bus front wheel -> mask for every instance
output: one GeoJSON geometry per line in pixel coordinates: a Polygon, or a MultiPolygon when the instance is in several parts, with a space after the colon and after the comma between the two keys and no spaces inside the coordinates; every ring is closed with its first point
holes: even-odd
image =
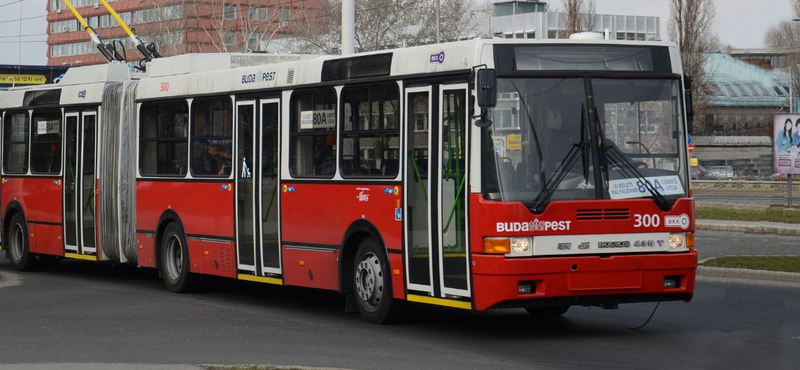
{"type": "Polygon", "coordinates": [[[194,284],[194,277],[190,271],[188,248],[183,230],[176,223],[171,223],[164,231],[159,259],[159,265],[165,284],[170,291],[174,292],[183,293],[192,291],[194,284]]]}
{"type": "Polygon", "coordinates": [[[11,219],[11,221],[6,239],[8,248],[8,255],[13,267],[19,271],[29,271],[35,269],[38,262],[35,257],[30,253],[27,226],[24,218],[21,213],[16,213],[11,219]]]}
{"type": "Polygon", "coordinates": [[[388,262],[382,249],[373,237],[367,237],[360,244],[356,254],[353,269],[355,302],[362,317],[367,321],[382,324],[394,322],[400,317],[400,302],[393,298],[390,271],[388,262]]]}

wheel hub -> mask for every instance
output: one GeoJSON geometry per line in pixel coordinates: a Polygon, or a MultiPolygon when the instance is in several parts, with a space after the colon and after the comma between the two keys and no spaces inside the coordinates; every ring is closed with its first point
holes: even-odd
{"type": "Polygon", "coordinates": [[[24,238],[24,234],[21,226],[17,224],[13,227],[12,231],[11,240],[10,250],[9,251],[13,260],[19,261],[22,257],[23,253],[24,238]]]}
{"type": "Polygon", "coordinates": [[[357,266],[355,276],[355,283],[356,291],[361,300],[373,308],[377,307],[382,297],[383,289],[383,275],[380,264],[380,261],[373,253],[368,253],[357,266]]]}
{"type": "Polygon", "coordinates": [[[169,241],[167,248],[166,254],[167,260],[167,269],[171,279],[176,280],[180,277],[182,270],[182,265],[183,261],[182,254],[182,246],[180,241],[176,236],[172,236],[169,241]]]}

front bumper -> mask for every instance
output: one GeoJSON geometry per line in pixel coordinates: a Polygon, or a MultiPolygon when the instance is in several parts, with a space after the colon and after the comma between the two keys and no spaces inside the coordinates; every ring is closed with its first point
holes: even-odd
{"type": "Polygon", "coordinates": [[[697,257],[695,249],[685,253],[665,254],[639,254],[600,256],[539,257],[535,258],[508,258],[504,256],[473,254],[473,277],[475,308],[481,310],[497,307],[520,307],[558,305],[610,305],[622,303],[676,300],[691,300],[694,288],[697,257]],[[676,288],[664,288],[664,280],[667,276],[679,278],[680,286],[676,288]],[[519,294],[519,283],[530,283],[535,288],[528,294],[519,294]]]}

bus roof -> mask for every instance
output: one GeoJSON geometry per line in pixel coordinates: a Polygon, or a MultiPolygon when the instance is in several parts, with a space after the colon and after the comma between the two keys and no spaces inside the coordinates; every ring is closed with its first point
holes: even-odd
{"type": "MultiPolygon", "coordinates": [[[[230,92],[242,92],[345,80],[357,77],[408,76],[457,71],[468,71],[479,64],[494,68],[492,45],[620,45],[669,47],[673,62],[673,72],[682,73],[675,43],[651,41],[567,40],[563,39],[547,40],[484,38],[470,40],[368,52],[342,56],[334,55],[321,56],[288,54],[190,54],[154,59],[148,66],[147,74],[136,74],[125,64],[117,63],[71,68],[59,84],[40,85],[32,87],[15,88],[1,94],[13,94],[17,92],[65,88],[72,91],[61,96],[84,95],[80,102],[99,102],[100,96],[94,98],[82,93],[82,86],[132,80],[140,80],[137,99],[142,100],[230,92]]],[[[21,93],[19,99],[10,97],[0,100],[0,108],[18,106],[22,103],[21,93]]],[[[66,104],[76,99],[61,99],[66,104]]]]}

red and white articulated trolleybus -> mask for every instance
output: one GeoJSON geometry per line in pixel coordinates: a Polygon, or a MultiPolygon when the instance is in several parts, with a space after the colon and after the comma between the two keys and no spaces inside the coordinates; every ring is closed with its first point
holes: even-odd
{"type": "Polygon", "coordinates": [[[677,49],[673,44],[585,39],[548,41],[480,39],[338,57],[309,58],[227,54],[178,56],[153,60],[146,75],[131,77],[125,67],[115,64],[71,69],[60,84],[3,92],[0,99],[3,120],[2,225],[7,257],[20,270],[50,265],[60,257],[110,261],[157,269],[171,291],[190,291],[202,274],[273,284],[319,288],[351,294],[364,319],[380,323],[393,319],[403,300],[473,310],[522,306],[535,315],[561,315],[573,304],[612,308],[622,303],[692,299],[695,278],[694,209],[689,186],[686,143],[691,107],[677,49]]]}

